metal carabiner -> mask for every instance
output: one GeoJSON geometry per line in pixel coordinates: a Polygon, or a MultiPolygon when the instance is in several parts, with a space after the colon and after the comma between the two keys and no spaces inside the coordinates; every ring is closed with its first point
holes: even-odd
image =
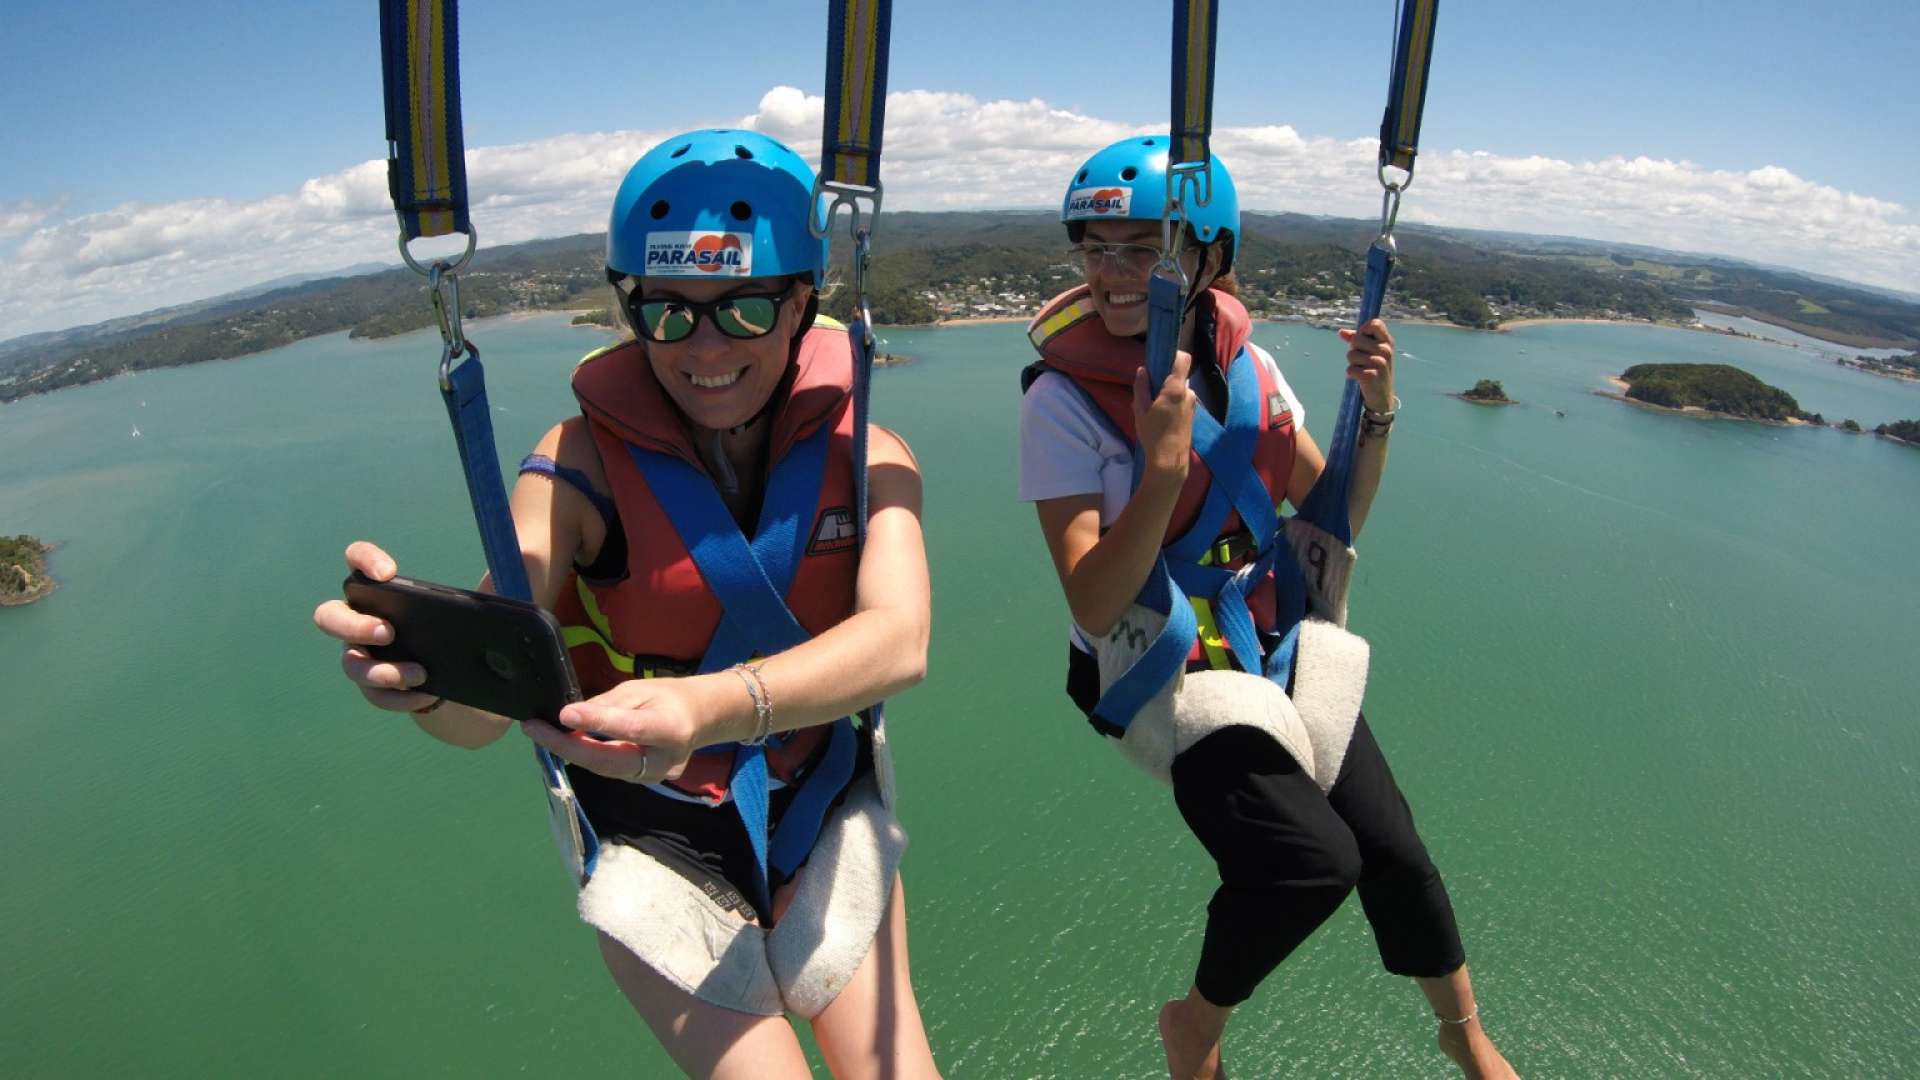
{"type": "Polygon", "coordinates": [[[1403,187],[1388,187],[1383,193],[1383,199],[1379,239],[1386,241],[1390,247],[1393,242],[1393,229],[1396,222],[1403,187]]]}
{"type": "Polygon", "coordinates": [[[854,250],[852,256],[853,289],[855,306],[859,313],[865,345],[871,350],[875,341],[870,303],[866,290],[866,284],[871,245],[871,228],[860,226],[856,208],[854,219],[854,250]]]}
{"type": "Polygon", "coordinates": [[[464,337],[458,278],[453,268],[444,262],[436,262],[429,271],[428,276],[434,312],[443,341],[443,348],[439,368],[439,383],[443,391],[451,391],[450,373],[453,361],[463,355],[478,353],[464,337]]]}

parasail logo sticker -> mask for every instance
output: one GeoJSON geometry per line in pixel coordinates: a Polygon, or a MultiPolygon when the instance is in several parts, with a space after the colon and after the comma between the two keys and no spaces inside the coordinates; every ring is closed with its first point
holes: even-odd
{"type": "Polygon", "coordinates": [[[1075,189],[1069,193],[1066,217],[1071,220],[1105,218],[1127,218],[1130,207],[1132,192],[1130,188],[1120,187],[1091,187],[1075,189]]]}
{"type": "Polygon", "coordinates": [[[692,231],[688,232],[649,232],[647,236],[644,274],[651,276],[684,277],[720,276],[727,277],[751,277],[752,234],[742,232],[692,231]]]}

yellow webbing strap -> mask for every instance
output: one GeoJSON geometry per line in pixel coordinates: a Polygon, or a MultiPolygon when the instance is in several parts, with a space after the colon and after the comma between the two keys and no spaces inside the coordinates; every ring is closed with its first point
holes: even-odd
{"type": "Polygon", "coordinates": [[[1383,119],[1380,137],[1380,164],[1412,172],[1418,148],[1419,134],[1427,85],[1438,0],[1405,0],[1401,14],[1388,104],[1383,119]]]}
{"type": "Polygon", "coordinates": [[[1172,106],[1171,113],[1174,125],[1170,164],[1210,161],[1210,134],[1218,0],[1176,0],[1174,5],[1172,106]]]}
{"type": "Polygon", "coordinates": [[[830,9],[821,181],[870,188],[878,187],[884,114],[891,1],[887,0],[831,0],[830,9]]]}
{"type": "Polygon", "coordinates": [[[460,104],[456,0],[381,0],[381,22],[390,192],[406,239],[470,232],[460,104]]]}

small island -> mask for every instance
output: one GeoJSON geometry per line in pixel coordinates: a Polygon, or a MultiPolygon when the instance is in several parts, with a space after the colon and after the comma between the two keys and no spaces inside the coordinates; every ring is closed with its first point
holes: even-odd
{"type": "Polygon", "coordinates": [[[1714,418],[1735,419],[1786,425],[1806,423],[1824,425],[1824,418],[1803,412],[1793,395],[1765,383],[1741,369],[1726,364],[1655,364],[1634,365],[1612,382],[1624,389],[1624,395],[1595,391],[1601,395],[1655,410],[1714,418]]]}
{"type": "Polygon", "coordinates": [[[1909,446],[1920,447],[1920,420],[1909,419],[1880,425],[1875,428],[1875,435],[1909,446]]]}
{"type": "Polygon", "coordinates": [[[18,535],[10,537],[0,536],[0,606],[23,605],[45,597],[55,589],[55,583],[46,568],[46,557],[53,548],[31,536],[18,535]]]}
{"type": "Polygon", "coordinates": [[[1495,406],[1519,404],[1508,397],[1501,383],[1497,380],[1482,379],[1477,381],[1474,387],[1466,391],[1448,396],[1475,404],[1495,406]]]}

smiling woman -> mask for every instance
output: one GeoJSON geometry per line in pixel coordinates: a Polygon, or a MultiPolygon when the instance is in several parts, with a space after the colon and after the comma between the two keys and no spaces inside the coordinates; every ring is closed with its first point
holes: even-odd
{"type": "MultiPolygon", "coordinates": [[[[586,868],[578,905],[618,986],[689,1075],[725,1077],[807,1076],[807,1063],[785,1014],[808,1020],[830,1065],[878,1059],[889,1076],[936,1075],[908,973],[904,901],[896,872],[906,837],[893,815],[888,747],[869,707],[923,678],[930,618],[917,465],[902,440],[877,428],[862,459],[847,329],[816,314],[827,242],[814,234],[813,173],[790,148],[757,132],[713,130],[672,137],[639,159],[620,186],[609,222],[606,270],[633,338],[588,355],[571,379],[581,412],[550,429],[523,463],[511,505],[534,600],[557,615],[586,700],[561,712],[562,727],[522,723],[526,737],[561,759],[599,854],[586,868]],[[867,506],[863,544],[853,508],[867,506]]],[[[392,626],[333,601],[315,619],[345,645],[345,668],[373,705],[412,714],[428,734],[474,748],[505,735],[510,721],[416,691],[427,675],[417,664],[374,662],[364,647],[393,640],[392,626]]],[[[393,559],[364,541],[348,548],[348,563],[376,580],[395,574],[393,559]]]]}

